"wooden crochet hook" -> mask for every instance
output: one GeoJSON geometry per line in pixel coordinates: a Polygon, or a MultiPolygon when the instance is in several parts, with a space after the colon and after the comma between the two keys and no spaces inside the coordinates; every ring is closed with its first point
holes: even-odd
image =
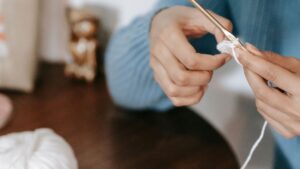
{"type": "Polygon", "coordinates": [[[238,42],[240,44],[238,44],[241,49],[246,50],[247,50],[241,42],[231,33],[212,15],[205,9],[195,0],[190,0],[191,3],[203,14],[220,30],[225,36],[227,39],[234,43],[238,42]]]}

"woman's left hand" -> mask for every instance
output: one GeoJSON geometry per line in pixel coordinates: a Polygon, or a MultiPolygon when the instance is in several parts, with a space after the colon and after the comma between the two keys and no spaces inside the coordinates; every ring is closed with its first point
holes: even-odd
{"type": "Polygon", "coordinates": [[[271,125],[277,131],[287,138],[292,138],[300,135],[300,60],[292,57],[284,57],[271,52],[264,52],[257,50],[253,45],[246,45],[249,52],[237,49],[239,60],[244,67],[245,74],[250,85],[256,97],[256,105],[258,110],[262,115],[271,125]],[[277,89],[268,86],[267,81],[270,81],[277,85],[283,92],[277,89]]]}

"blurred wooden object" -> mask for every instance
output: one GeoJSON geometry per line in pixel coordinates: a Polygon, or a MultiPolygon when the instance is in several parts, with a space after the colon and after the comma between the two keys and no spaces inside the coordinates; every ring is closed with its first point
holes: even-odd
{"type": "Polygon", "coordinates": [[[99,20],[95,16],[91,14],[87,11],[83,9],[77,9],[71,8],[69,12],[69,16],[71,32],[70,47],[70,51],[72,59],[66,66],[65,72],[67,76],[74,77],[78,79],[82,79],[91,82],[95,79],[97,72],[97,62],[98,40],[99,24],[99,20]]]}
{"type": "Polygon", "coordinates": [[[36,90],[33,94],[28,95],[12,92],[6,92],[13,100],[15,109],[15,113],[14,117],[7,127],[0,131],[0,135],[15,132],[45,127],[51,128],[64,137],[72,146],[79,162],[80,169],[238,169],[238,165],[232,152],[227,144],[221,136],[205,121],[193,112],[188,109],[184,108],[173,109],[166,113],[154,112],[133,112],[117,109],[113,104],[110,99],[104,79],[99,78],[95,83],[87,84],[76,82],[66,79],[63,75],[63,65],[59,66],[44,64],[41,67],[41,77],[38,82],[36,90]]]}

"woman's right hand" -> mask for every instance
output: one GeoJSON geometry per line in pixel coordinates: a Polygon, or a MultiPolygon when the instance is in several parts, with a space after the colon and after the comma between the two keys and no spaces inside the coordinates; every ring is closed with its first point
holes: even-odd
{"type": "MultiPolygon", "coordinates": [[[[153,19],[150,34],[151,55],[150,64],[154,72],[154,79],[158,82],[162,89],[171,100],[175,106],[186,106],[195,104],[199,102],[203,96],[212,77],[213,71],[225,64],[231,57],[225,54],[221,54],[213,56],[197,53],[193,46],[189,43],[188,38],[194,38],[203,36],[208,33],[213,34],[218,42],[222,41],[224,37],[223,33],[218,29],[199,11],[193,8],[179,6],[175,6],[164,10],[158,13],[153,19]]],[[[226,29],[230,31],[232,30],[232,25],[230,21],[211,12],[226,29]]]]}

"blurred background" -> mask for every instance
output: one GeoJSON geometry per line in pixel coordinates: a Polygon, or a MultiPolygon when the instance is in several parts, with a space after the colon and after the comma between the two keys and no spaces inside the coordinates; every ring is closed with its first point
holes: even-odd
{"type": "MultiPolygon", "coordinates": [[[[42,57],[46,60],[51,61],[61,61],[64,59],[63,56],[68,57],[65,45],[60,44],[67,41],[68,28],[66,23],[65,12],[66,2],[62,0],[52,0],[54,1],[42,0],[42,14],[43,18],[41,24],[41,39],[42,45],[40,53],[42,57]]],[[[137,16],[147,13],[148,10],[150,10],[157,0],[141,1],[136,0],[124,1],[112,0],[108,1],[104,0],[86,0],[82,2],[83,6],[100,18],[106,31],[111,33],[123,26],[129,24],[132,19],[137,16]]],[[[74,3],[78,2],[75,0],[74,3]]]]}

